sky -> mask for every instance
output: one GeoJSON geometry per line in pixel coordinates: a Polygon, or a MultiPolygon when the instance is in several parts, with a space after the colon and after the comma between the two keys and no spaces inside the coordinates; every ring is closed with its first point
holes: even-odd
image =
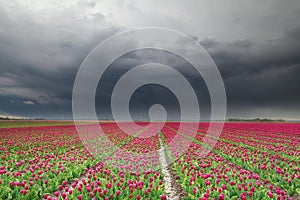
{"type": "MultiPolygon", "coordinates": [[[[56,119],[72,119],[72,91],[77,72],[87,55],[101,42],[113,35],[123,31],[143,27],[161,27],[179,31],[191,37],[205,49],[218,67],[224,83],[227,99],[227,118],[250,118],[259,117],[293,119],[300,119],[300,4],[298,0],[256,0],[250,1],[236,0],[215,1],[197,0],[193,1],[165,0],[140,1],[136,0],[110,0],[96,1],[92,0],[68,1],[18,1],[0,1],[0,115],[8,115],[56,119]]],[[[155,62],[171,65],[185,76],[194,89],[198,99],[203,119],[209,118],[211,102],[206,84],[189,63],[172,53],[158,50],[145,49],[128,53],[116,59],[109,67],[99,82],[95,99],[98,118],[111,118],[110,99],[114,85],[123,74],[134,66],[150,62],[155,62]]],[[[168,88],[155,84],[139,87],[131,97],[129,106],[133,119],[148,119],[148,111],[152,104],[160,104],[164,106],[170,119],[177,119],[180,115],[179,103],[174,94],[168,88]]],[[[130,40],[123,45],[132,44],[130,40]]],[[[180,48],[186,48],[182,42],[180,48]]]]}

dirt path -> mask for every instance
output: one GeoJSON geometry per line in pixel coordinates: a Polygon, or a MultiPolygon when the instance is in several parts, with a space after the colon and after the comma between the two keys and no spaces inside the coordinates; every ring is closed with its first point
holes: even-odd
{"type": "Polygon", "coordinates": [[[177,196],[176,191],[174,188],[172,184],[173,181],[172,180],[171,174],[169,170],[166,158],[166,156],[164,146],[161,137],[159,137],[160,148],[159,151],[159,158],[162,169],[162,174],[164,175],[165,189],[166,194],[167,198],[167,199],[174,200],[179,200],[178,195],[177,196]]]}

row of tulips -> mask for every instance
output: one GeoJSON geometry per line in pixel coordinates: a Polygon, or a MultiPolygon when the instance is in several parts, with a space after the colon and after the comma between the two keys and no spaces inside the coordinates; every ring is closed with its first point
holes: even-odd
{"type": "MultiPolygon", "coordinates": [[[[0,199],[131,199],[165,199],[163,177],[160,170],[159,155],[157,150],[161,148],[158,135],[160,124],[149,124],[142,122],[138,123],[140,127],[125,123],[102,123],[101,127],[104,134],[99,134],[98,124],[84,124],[76,128],[72,125],[49,126],[0,129],[0,162],[0,199]]],[[[178,132],[181,123],[173,122],[167,122],[160,132],[160,136],[163,140],[168,162],[173,162],[172,169],[179,177],[179,182],[188,194],[187,199],[288,199],[300,192],[300,158],[300,125],[289,123],[225,123],[223,131],[219,138],[213,134],[206,134],[210,123],[185,123],[178,132]],[[219,139],[215,146],[212,141],[219,139]],[[198,126],[197,132],[193,127],[198,126]]]]}
{"type": "MultiPolygon", "coordinates": [[[[246,123],[232,123],[226,124],[220,137],[212,152],[204,156],[201,154],[207,146],[204,142],[205,136],[212,137],[204,134],[208,127],[204,124],[200,124],[197,135],[193,139],[188,129],[181,133],[175,132],[179,125],[174,123],[169,123],[162,131],[166,142],[168,145],[176,133],[194,142],[187,151],[178,161],[173,164],[174,170],[181,177],[180,182],[192,198],[201,198],[206,199],[210,198],[219,199],[237,198],[244,199],[287,199],[299,192],[300,181],[299,166],[299,149],[296,148],[300,138],[295,139],[295,136],[299,135],[300,126],[296,124],[291,124],[295,133],[286,133],[285,143],[281,146],[288,146],[288,144],[297,144],[288,148],[293,152],[292,154],[282,153],[273,148],[271,141],[276,140],[276,124],[273,124],[273,131],[269,125],[266,131],[266,137],[263,136],[264,132],[261,126],[259,131],[254,128],[258,124],[246,123]],[[264,144],[264,146],[260,145],[255,146],[253,142],[246,142],[258,136],[249,134],[249,138],[245,137],[248,129],[249,132],[257,130],[257,134],[261,133],[259,144],[264,144]],[[223,183],[218,177],[223,177],[227,177],[223,183]],[[243,185],[247,185],[246,190],[243,190],[243,185]],[[213,176],[209,175],[207,178],[205,174],[215,174],[213,176]],[[273,138],[269,137],[270,133],[273,133],[273,138]],[[206,194],[209,189],[211,195],[206,194]],[[197,187],[191,187],[196,183],[197,187]],[[210,176],[211,180],[206,181],[210,176]],[[261,141],[263,137],[265,140],[261,141]],[[270,142],[270,144],[265,143],[270,142]]],[[[172,153],[177,149],[177,145],[168,147],[172,153]]],[[[282,127],[282,123],[277,125],[282,127]]],[[[283,133],[278,135],[281,137],[283,133]]],[[[280,129],[281,133],[284,130],[280,129]]]]}
{"type": "MultiPolygon", "coordinates": [[[[128,124],[124,123],[125,131],[121,130],[116,123],[106,123],[101,125],[104,135],[95,134],[97,129],[95,124],[81,125],[79,131],[85,131],[78,136],[75,126],[71,125],[57,126],[52,126],[0,129],[1,145],[0,157],[1,161],[0,170],[0,199],[115,199],[165,199],[163,178],[159,170],[135,170],[129,171],[134,168],[128,168],[124,169],[118,165],[109,165],[117,159],[109,155],[105,155],[100,161],[94,151],[100,150],[99,143],[101,147],[103,153],[110,144],[104,145],[106,141],[121,149],[130,150],[133,156],[135,151],[139,157],[144,153],[151,152],[158,148],[158,138],[154,136],[149,139],[143,138],[136,138],[135,136],[142,134],[148,135],[147,131],[152,133],[156,131],[153,127],[148,130],[144,129],[138,129],[128,124]],[[90,140],[89,144],[83,145],[82,141],[87,141],[86,139],[90,140]]],[[[153,162],[150,165],[159,165],[158,158],[151,154],[153,162]]],[[[149,156],[141,160],[148,161],[149,156]]],[[[116,152],[112,155],[119,155],[116,152]]]]}

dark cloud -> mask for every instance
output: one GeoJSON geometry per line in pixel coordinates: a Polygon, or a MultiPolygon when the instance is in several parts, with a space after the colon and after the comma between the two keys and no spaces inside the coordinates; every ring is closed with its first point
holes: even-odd
{"type": "Polygon", "coordinates": [[[299,32],[300,28],[300,25],[296,27],[292,27],[290,31],[286,32],[284,36],[276,39],[261,41],[260,42],[249,40],[239,40],[231,42],[222,42],[209,39],[203,40],[201,43],[207,50],[219,66],[222,71],[224,78],[231,77],[237,75],[248,75],[260,73],[260,72],[280,67],[285,67],[291,65],[298,64],[300,61],[299,53],[300,47],[300,36],[290,32],[299,32]]]}
{"type": "MultiPolygon", "coordinates": [[[[299,7],[294,6],[299,2],[283,3],[279,1],[266,1],[259,6],[254,3],[244,3],[239,11],[237,3],[231,7],[226,6],[221,10],[214,5],[207,5],[208,9],[199,2],[194,5],[184,5],[178,2],[180,12],[176,11],[176,3],[172,4],[172,9],[166,10],[150,4],[140,5],[131,2],[112,5],[94,1],[80,1],[66,6],[61,9],[56,9],[62,5],[41,6],[35,5],[27,7],[13,1],[9,3],[0,5],[0,109],[0,113],[36,117],[48,117],[52,118],[71,117],[71,100],[73,83],[78,69],[83,60],[97,44],[113,34],[125,29],[135,23],[139,25],[159,25],[179,29],[201,43],[216,63],[224,80],[228,101],[228,117],[254,117],[258,116],[292,118],[300,118],[299,112],[300,108],[300,40],[299,7]],[[152,14],[152,10],[157,11],[157,15],[152,14]],[[214,15],[208,14],[208,10],[212,11],[214,15]]],[[[116,60],[105,73],[105,78],[101,80],[96,98],[98,111],[106,117],[111,117],[110,109],[110,96],[116,82],[124,73],[134,66],[150,62],[155,62],[172,66],[186,77],[196,92],[204,118],[210,116],[210,101],[206,85],[190,64],[179,57],[167,52],[148,49],[129,53],[116,60]]],[[[170,114],[170,119],[178,118],[178,103],[173,94],[166,88],[156,85],[148,85],[138,89],[134,94],[130,102],[130,108],[134,111],[132,115],[136,118],[143,117],[147,118],[148,110],[152,104],[159,103],[165,106],[170,114]]],[[[184,49],[184,43],[178,45],[184,49]]]]}
{"type": "Polygon", "coordinates": [[[82,61],[95,46],[97,44],[119,30],[121,27],[107,24],[105,18],[101,13],[97,13],[87,16],[77,16],[75,12],[71,9],[58,12],[56,11],[49,15],[45,15],[45,19],[40,19],[29,13],[23,8],[18,12],[10,12],[9,8],[0,7],[1,17],[0,22],[1,26],[0,37],[0,96],[10,98],[5,98],[6,103],[1,102],[0,112],[6,113],[15,112],[16,104],[10,106],[6,105],[12,102],[8,99],[18,99],[18,102],[23,102],[18,106],[19,112],[26,116],[34,116],[40,111],[40,115],[47,117],[50,116],[55,116],[55,112],[59,113],[57,117],[65,113],[69,118],[71,115],[71,95],[73,83],[78,69],[82,61]],[[31,104],[31,109],[23,108],[22,104],[25,106],[31,104]],[[96,21],[100,26],[94,27],[96,21]]]}
{"type": "MultiPolygon", "coordinates": [[[[180,57],[176,55],[166,51],[154,49],[146,49],[142,50],[139,50],[128,53],[120,57],[111,64],[102,76],[99,82],[96,95],[96,109],[102,111],[97,114],[101,118],[112,118],[111,109],[111,95],[116,84],[120,77],[133,67],[151,62],[152,63],[158,63],[173,67],[175,69],[185,76],[185,77],[193,88],[198,99],[202,119],[207,119],[210,115],[210,100],[207,87],[203,79],[196,71],[192,65],[180,57]]],[[[168,89],[162,86],[155,84],[149,84],[138,89],[131,98],[130,102],[131,114],[135,118],[149,119],[148,112],[151,105],[158,104],[164,105],[164,106],[168,112],[168,118],[173,120],[181,118],[178,114],[180,107],[175,95],[168,89]]],[[[139,80],[139,77],[135,78],[139,80]]],[[[177,81],[176,79],[171,81],[177,81]]]]}
{"type": "Polygon", "coordinates": [[[300,58],[299,54],[300,50],[300,34],[296,34],[300,31],[300,26],[294,26],[287,31],[283,37],[276,39],[259,42],[248,40],[242,40],[230,42],[222,42],[210,39],[206,39],[200,42],[207,50],[216,63],[224,79],[228,100],[229,111],[239,110],[245,113],[249,111],[261,108],[280,110],[284,116],[288,116],[289,111],[299,107],[300,97],[299,89],[300,83],[300,58]]]}

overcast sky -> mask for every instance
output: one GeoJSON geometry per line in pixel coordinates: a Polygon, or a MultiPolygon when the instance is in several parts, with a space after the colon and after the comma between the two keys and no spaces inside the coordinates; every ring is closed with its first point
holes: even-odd
{"type": "MultiPolygon", "coordinates": [[[[34,117],[55,118],[70,118],[72,114],[72,90],[77,71],[85,57],[96,45],[110,36],[119,32],[136,28],[153,26],[173,29],[184,33],[192,37],[204,47],[215,62],[222,76],[225,86],[227,97],[227,117],[247,118],[260,117],[295,119],[300,119],[300,4],[298,0],[261,0],[249,1],[233,0],[229,1],[203,0],[188,1],[166,0],[137,1],[117,0],[93,1],[86,0],[78,1],[12,1],[0,1],[0,114],[34,117]]],[[[97,90],[96,103],[97,111],[104,117],[111,118],[110,107],[110,97],[113,85],[124,72],[134,65],[141,64],[151,61],[172,65],[188,78],[195,91],[200,102],[200,107],[204,117],[209,116],[210,104],[209,96],[205,84],[199,76],[188,63],[178,57],[166,52],[150,50],[142,50],[138,52],[132,52],[117,59],[110,67],[97,90]]],[[[156,85],[147,85],[138,89],[132,97],[130,107],[135,118],[143,117],[143,112],[148,113],[147,109],[154,103],[159,103],[165,106],[173,119],[178,117],[178,103],[174,95],[166,88],[156,85]]]]}

